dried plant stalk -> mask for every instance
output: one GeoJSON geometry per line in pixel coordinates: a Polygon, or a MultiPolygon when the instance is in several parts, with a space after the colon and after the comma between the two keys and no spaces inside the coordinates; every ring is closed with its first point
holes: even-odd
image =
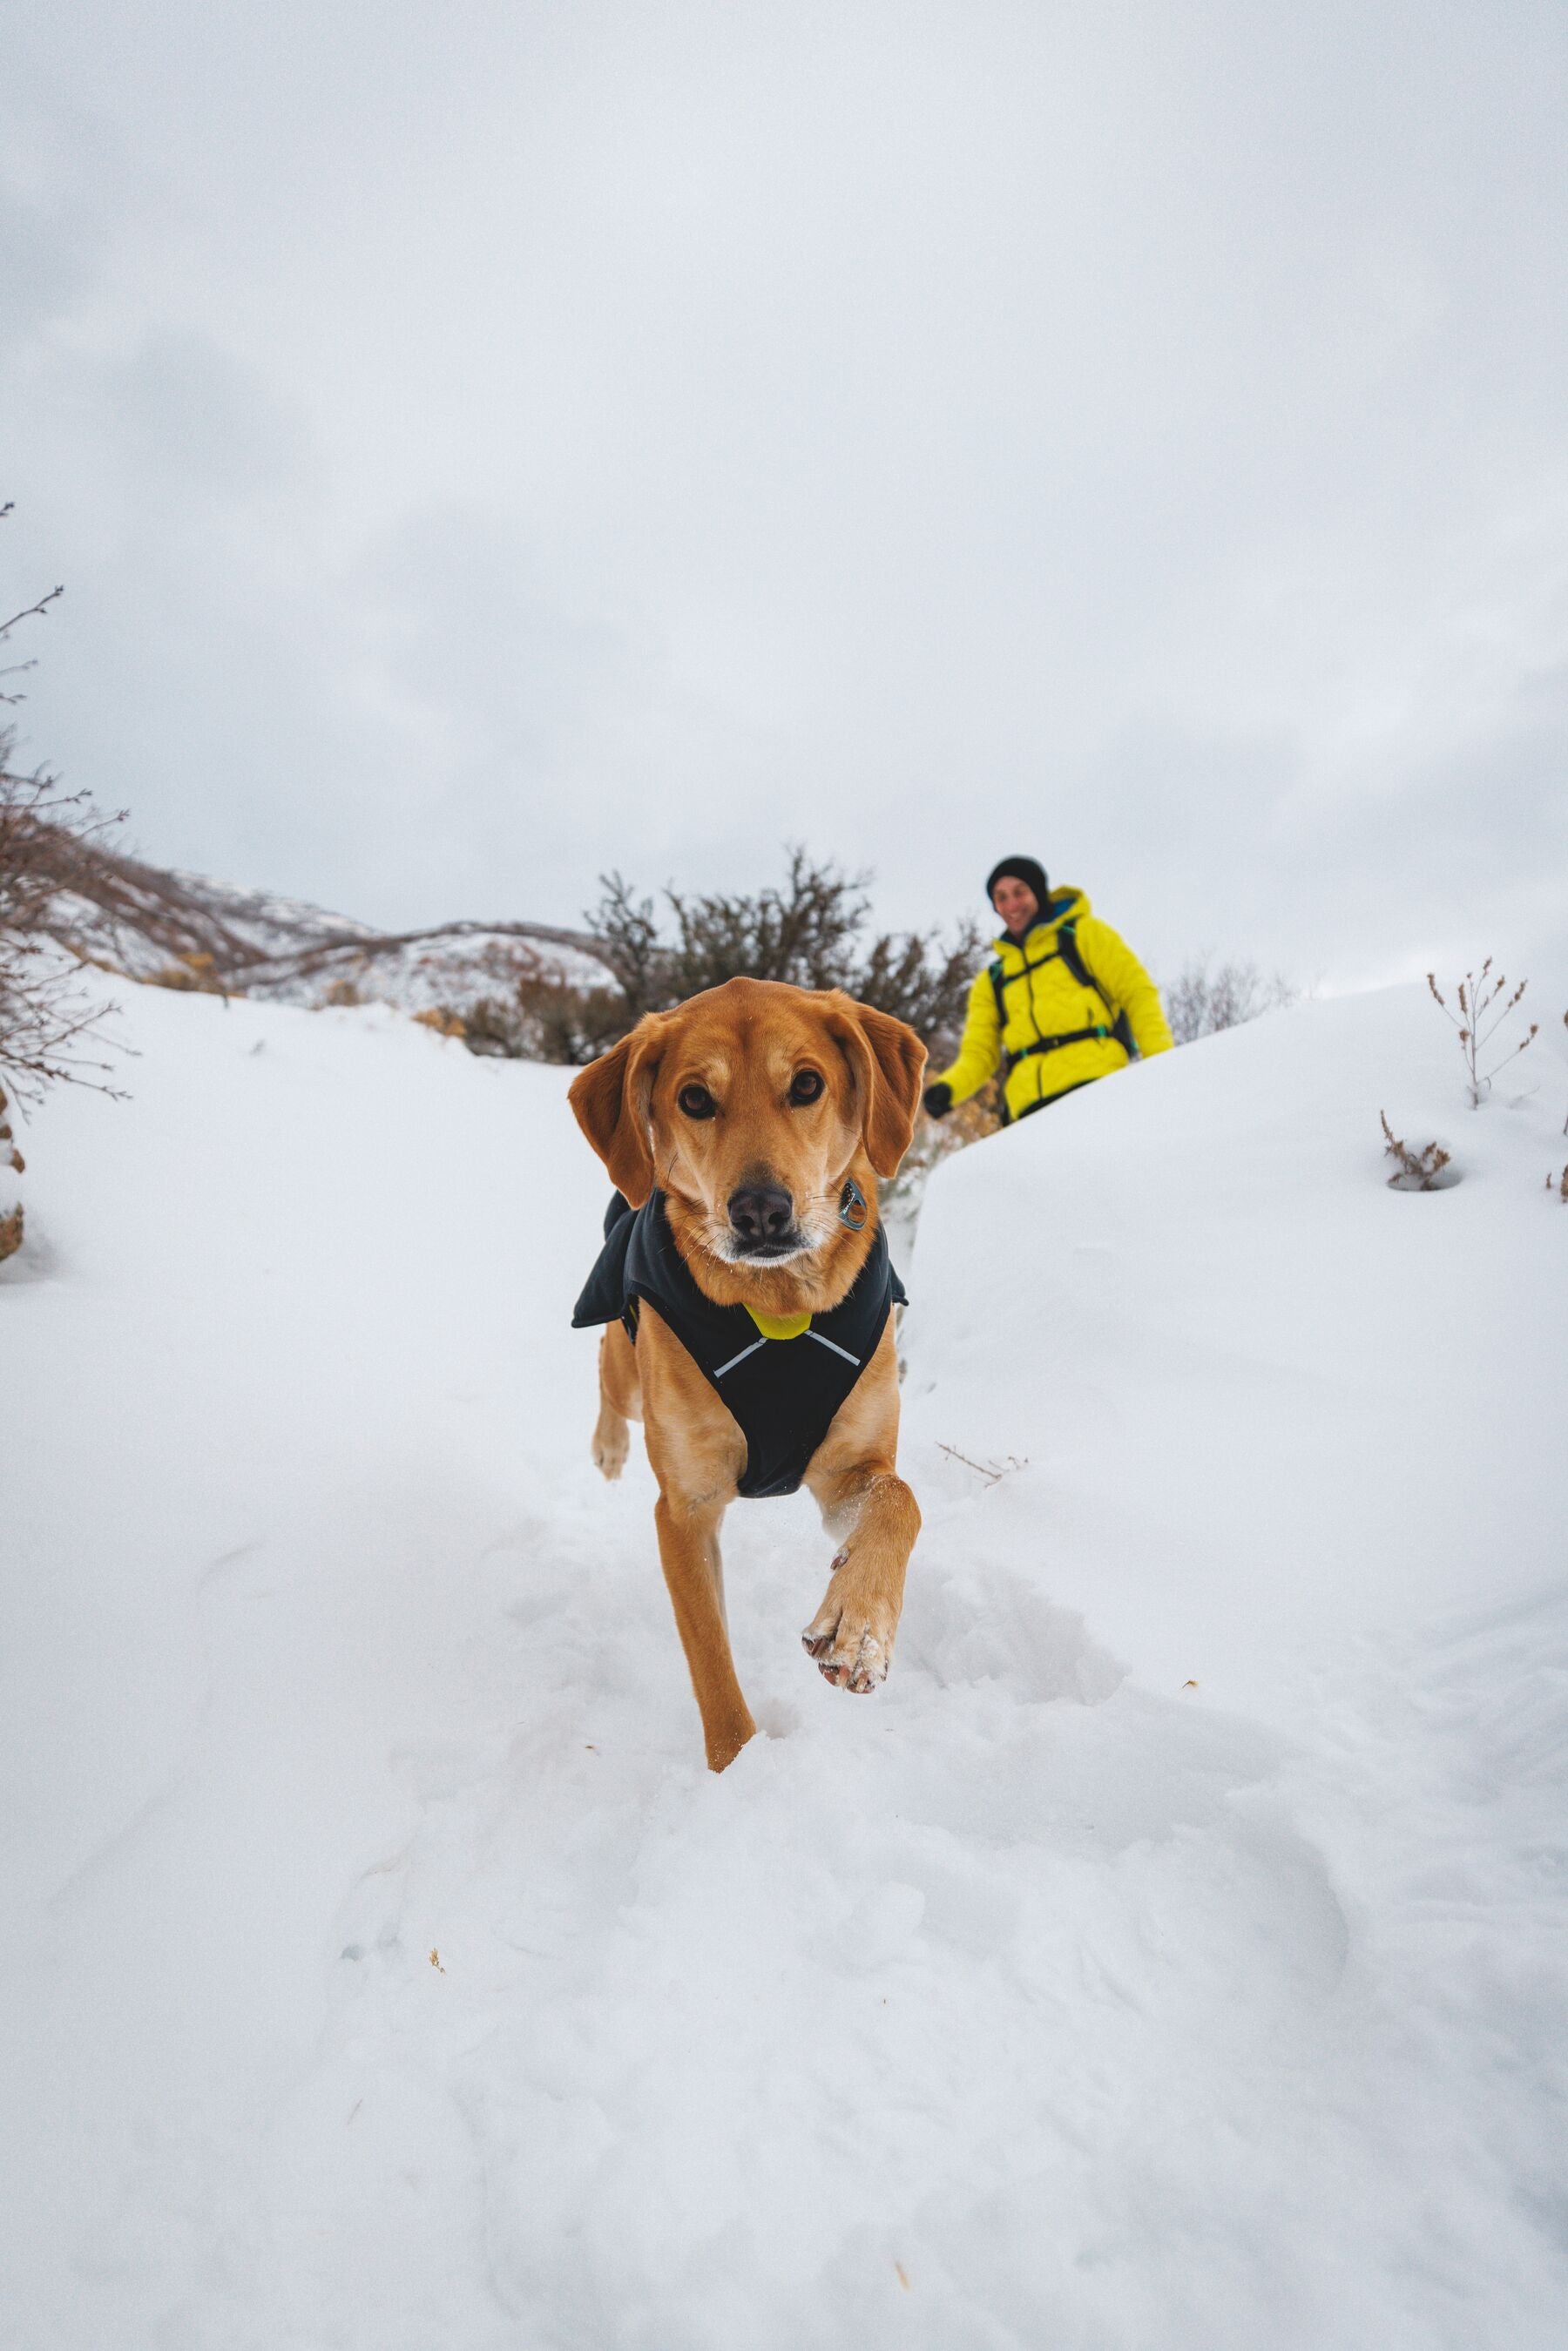
{"type": "Polygon", "coordinates": [[[1467,973],[1457,987],[1458,1017],[1450,1008],[1430,971],[1427,976],[1431,995],[1455,1029],[1465,1064],[1472,1108],[1479,1107],[1492,1080],[1503,1064],[1529,1048],[1537,1034],[1539,1024],[1531,1024],[1525,1038],[1501,1052],[1488,1070],[1479,1065],[1491,1039],[1519,1007],[1529,982],[1521,979],[1510,994],[1503,975],[1491,976],[1492,957],[1487,957],[1479,973],[1467,973]]]}
{"type": "Polygon", "coordinates": [[[1435,1141],[1429,1142],[1417,1152],[1411,1151],[1404,1142],[1395,1136],[1385,1113],[1379,1113],[1385,1140],[1385,1155],[1396,1159],[1396,1172],[1387,1179],[1390,1187],[1430,1191],[1441,1188],[1437,1181],[1443,1168],[1449,1165],[1451,1155],[1435,1141]]]}

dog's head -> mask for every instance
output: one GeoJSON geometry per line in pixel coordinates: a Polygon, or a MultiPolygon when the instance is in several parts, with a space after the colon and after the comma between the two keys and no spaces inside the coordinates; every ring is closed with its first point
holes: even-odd
{"type": "Polygon", "coordinates": [[[580,1074],[569,1092],[576,1117],[618,1187],[635,1207],[657,1186],[695,1212],[704,1245],[727,1263],[783,1263],[820,1248],[835,1232],[843,1185],[862,1157],[878,1176],[893,1176],[911,1141],[925,1057],[924,1046],[906,1024],[843,995],[737,977],[669,1013],[646,1016],[625,1040],[580,1074]]]}

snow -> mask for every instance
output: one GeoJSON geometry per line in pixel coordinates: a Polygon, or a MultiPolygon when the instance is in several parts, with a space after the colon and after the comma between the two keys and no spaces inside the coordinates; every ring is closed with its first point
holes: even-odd
{"type": "Polygon", "coordinates": [[[594,1342],[566,1327],[606,1196],[563,1100],[570,1072],[477,1059],[382,1008],[322,1012],[120,987],[131,1102],[61,1093],[26,1134],[29,1239],[0,1270],[4,1372],[5,2158],[0,2304],[24,2351],[565,2351],[565,2346],[1228,2351],[1555,2346],[1568,2283],[1568,1928],[1563,1784],[1568,1740],[1568,1477],[1563,1443],[1568,1210],[1545,1193],[1568,1092],[1560,1055],[1467,1110],[1452,1037],[1417,990],[1301,1007],[1138,1068],[938,1168],[909,1266],[904,1464],[926,1514],[891,1680],[864,1703],[827,1688],[798,1647],[831,1553],[806,1499],[737,1506],[726,1528],[737,1659],[764,1736],[711,1778],[656,1563],[645,1463],[608,1489],[590,1468],[594,1342]],[[1410,1142],[1447,1142],[1461,1180],[1431,1196],[1387,1190],[1378,1111],[1410,1142]]]}

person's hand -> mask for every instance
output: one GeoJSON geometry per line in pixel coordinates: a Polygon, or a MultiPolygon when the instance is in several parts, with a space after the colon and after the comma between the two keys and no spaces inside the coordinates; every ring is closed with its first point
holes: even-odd
{"type": "Polygon", "coordinates": [[[923,1099],[925,1111],[934,1118],[941,1118],[947,1114],[953,1106],[953,1094],[951,1085],[944,1081],[936,1081],[925,1088],[923,1099]]]}

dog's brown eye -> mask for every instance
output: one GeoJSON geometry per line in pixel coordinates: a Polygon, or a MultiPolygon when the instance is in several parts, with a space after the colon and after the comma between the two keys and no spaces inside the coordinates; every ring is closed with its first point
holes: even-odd
{"type": "Polygon", "coordinates": [[[716,1105],[711,1094],[706,1087],[698,1083],[692,1083],[682,1087],[677,1097],[678,1105],[683,1113],[693,1119],[710,1119],[716,1114],[716,1105]]]}
{"type": "Polygon", "coordinates": [[[816,1070],[806,1069],[796,1072],[789,1089],[789,1100],[798,1104],[808,1104],[819,1099],[824,1091],[824,1081],[816,1070]]]}

